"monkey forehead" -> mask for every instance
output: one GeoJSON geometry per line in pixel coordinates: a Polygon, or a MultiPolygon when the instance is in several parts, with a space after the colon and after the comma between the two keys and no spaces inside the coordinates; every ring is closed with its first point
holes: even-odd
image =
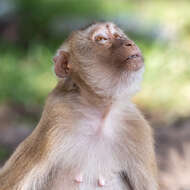
{"type": "Polygon", "coordinates": [[[93,24],[86,28],[86,31],[90,34],[99,35],[97,34],[105,36],[109,34],[109,33],[114,34],[116,32],[123,33],[123,31],[113,23],[111,22],[101,22],[93,24]]]}

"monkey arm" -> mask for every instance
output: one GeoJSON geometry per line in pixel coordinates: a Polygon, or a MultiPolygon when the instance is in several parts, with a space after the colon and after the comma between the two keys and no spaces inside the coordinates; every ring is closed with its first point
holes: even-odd
{"type": "Polygon", "coordinates": [[[48,136],[46,132],[42,130],[43,126],[44,125],[40,123],[30,136],[25,139],[18,147],[14,153],[6,163],[5,165],[0,172],[0,189],[3,190],[13,190],[18,188],[18,190],[33,189],[33,187],[37,181],[41,183],[47,184],[47,179],[52,169],[48,160],[47,149],[48,151],[48,145],[51,150],[51,147],[49,146],[50,140],[49,142],[48,136]],[[46,167],[46,172],[45,170],[46,167]]]}
{"type": "Polygon", "coordinates": [[[46,104],[42,117],[38,125],[34,130],[30,136],[28,137],[21,143],[13,154],[0,171],[0,190],[14,190],[16,189],[21,190],[42,189],[48,189],[44,187],[46,187],[51,180],[52,172],[55,168],[56,161],[55,160],[56,155],[52,158],[53,153],[55,148],[55,144],[54,140],[57,139],[56,135],[60,132],[55,130],[61,127],[57,125],[60,123],[64,133],[66,123],[61,121],[60,118],[64,120],[64,116],[67,117],[65,112],[69,113],[68,108],[60,103],[55,96],[53,101],[53,99],[50,94],[50,97],[46,104]],[[54,158],[54,161],[51,160],[54,158]]]}
{"type": "Polygon", "coordinates": [[[42,147],[43,145],[43,141],[42,143],[43,136],[40,140],[38,137],[37,139],[35,134],[33,133],[32,135],[28,137],[25,141],[22,142],[11,157],[6,163],[5,165],[0,172],[0,184],[1,190],[10,190],[17,189],[17,188],[19,184],[30,172],[40,161],[42,159],[43,153],[44,148],[42,147]]]}
{"type": "Polygon", "coordinates": [[[124,164],[124,169],[121,173],[121,175],[126,183],[126,184],[130,190],[156,190],[158,189],[157,178],[157,167],[155,159],[154,145],[152,131],[150,127],[145,120],[141,114],[137,112],[139,115],[135,117],[138,119],[131,120],[127,120],[126,123],[126,143],[123,143],[128,147],[124,147],[127,149],[128,154],[126,157],[126,161],[124,164]]]}

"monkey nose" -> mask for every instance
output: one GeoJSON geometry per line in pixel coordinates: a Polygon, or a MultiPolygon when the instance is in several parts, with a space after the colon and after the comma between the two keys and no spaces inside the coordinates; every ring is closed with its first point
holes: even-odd
{"type": "Polygon", "coordinates": [[[128,39],[116,39],[113,43],[112,47],[113,49],[117,49],[123,47],[130,48],[136,45],[135,44],[133,41],[132,41],[128,39]]]}

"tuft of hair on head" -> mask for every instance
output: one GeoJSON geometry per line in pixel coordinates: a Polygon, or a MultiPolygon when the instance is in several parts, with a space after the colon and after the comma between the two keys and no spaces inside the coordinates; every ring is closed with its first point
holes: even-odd
{"type": "Polygon", "coordinates": [[[98,24],[96,23],[98,22],[94,21],[90,23],[89,23],[84,26],[81,27],[80,30],[83,31],[92,26],[98,24]]]}
{"type": "Polygon", "coordinates": [[[104,20],[101,20],[97,21],[93,21],[89,23],[88,23],[79,29],[82,31],[83,31],[89,28],[89,27],[93,27],[91,26],[102,23],[106,23],[106,21],[104,20]]]}

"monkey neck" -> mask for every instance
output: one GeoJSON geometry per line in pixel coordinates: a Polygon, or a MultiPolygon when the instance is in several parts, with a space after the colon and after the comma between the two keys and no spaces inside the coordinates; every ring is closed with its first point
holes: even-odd
{"type": "Polygon", "coordinates": [[[58,81],[58,83],[55,89],[54,90],[54,94],[56,94],[64,91],[65,92],[74,91],[80,94],[78,95],[89,104],[94,106],[101,107],[109,107],[112,103],[114,101],[112,97],[110,97],[102,96],[96,93],[94,89],[93,89],[88,85],[78,76],[78,78],[75,74],[75,77],[69,77],[63,80],[62,79],[58,81]]]}
{"type": "Polygon", "coordinates": [[[74,91],[78,93],[80,98],[88,104],[92,106],[94,106],[101,109],[102,110],[109,110],[110,107],[117,101],[126,102],[126,96],[127,95],[118,97],[106,96],[100,95],[96,93],[94,89],[92,89],[89,85],[85,83],[85,81],[80,78],[80,77],[76,75],[73,77],[69,76],[67,79],[59,81],[56,88],[55,87],[54,93],[59,93],[63,91],[65,92],[74,91]]]}
{"type": "Polygon", "coordinates": [[[110,96],[110,98],[98,95],[99,94],[94,93],[94,91],[92,91],[89,89],[80,88],[80,96],[88,102],[89,104],[94,105],[98,107],[108,107],[112,104],[113,100],[110,96]]]}
{"type": "Polygon", "coordinates": [[[73,81],[78,88],[79,90],[80,96],[86,101],[90,104],[95,106],[102,107],[109,107],[112,103],[114,101],[113,97],[109,97],[96,93],[96,89],[93,88],[84,81],[80,76],[76,75],[73,76],[71,80],[73,80],[73,81]]]}

